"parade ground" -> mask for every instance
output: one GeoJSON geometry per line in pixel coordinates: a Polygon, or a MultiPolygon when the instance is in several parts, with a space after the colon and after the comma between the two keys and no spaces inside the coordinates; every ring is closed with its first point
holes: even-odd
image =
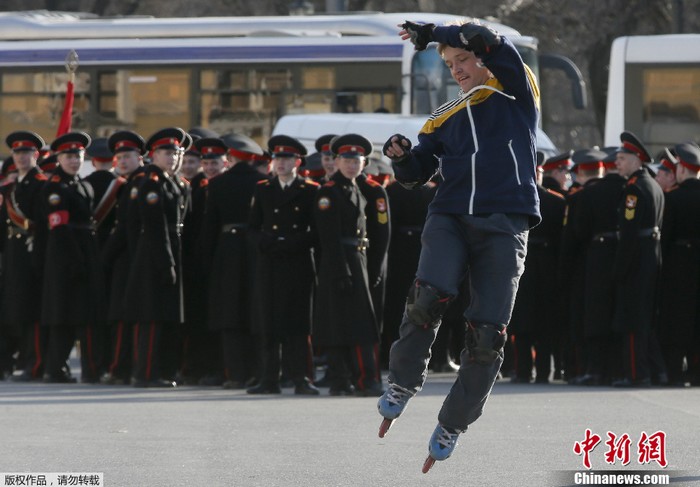
{"type": "Polygon", "coordinates": [[[218,388],[182,387],[171,390],[77,384],[53,384],[0,382],[0,485],[11,485],[7,475],[28,475],[33,473],[102,474],[103,486],[546,486],[583,485],[578,481],[594,478],[581,475],[611,470],[627,479],[636,474],[668,475],[671,485],[700,486],[700,388],[684,389],[654,388],[646,390],[572,387],[560,382],[543,385],[497,382],[483,416],[463,435],[451,459],[437,463],[428,474],[421,473],[429,437],[436,423],[436,414],[456,375],[445,373],[431,375],[423,391],[414,399],[383,440],[376,435],[380,422],[375,398],[330,397],[324,388],[320,397],[295,396],[290,388],[278,396],[254,396],[218,388]],[[592,470],[584,468],[584,454],[576,455],[574,445],[590,446],[596,434],[601,440],[588,454],[592,470]],[[624,442],[619,439],[628,438],[629,463],[623,465],[624,442]],[[612,464],[605,459],[609,451],[620,453],[612,464]],[[617,440],[615,448],[607,445],[610,431],[617,440]]]}

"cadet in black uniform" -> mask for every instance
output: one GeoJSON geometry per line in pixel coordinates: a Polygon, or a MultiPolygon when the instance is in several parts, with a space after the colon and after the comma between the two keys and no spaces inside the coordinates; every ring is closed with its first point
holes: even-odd
{"type": "MultiPolygon", "coordinates": [[[[139,208],[136,204],[139,184],[144,174],[143,157],[146,151],[145,142],[139,134],[131,131],[120,131],[111,135],[108,140],[109,149],[114,153],[117,170],[121,178],[126,178],[126,183],[120,187],[115,210],[115,221],[109,236],[102,250],[102,260],[109,277],[109,292],[107,320],[110,326],[110,346],[109,361],[106,373],[100,380],[105,384],[128,384],[131,378],[133,349],[133,329],[134,323],[126,320],[125,309],[130,304],[125,302],[125,294],[133,251],[136,245],[135,241],[130,244],[128,226],[130,212],[137,213],[139,208]]],[[[141,231],[139,226],[137,231],[132,230],[132,239],[136,240],[138,235],[133,234],[141,231]]]]}
{"type": "Polygon", "coordinates": [[[134,357],[133,382],[134,387],[172,387],[176,385],[171,376],[174,372],[172,358],[176,341],[173,337],[184,318],[182,290],[181,233],[190,188],[176,175],[181,156],[180,151],[186,149],[187,134],[180,128],[173,127],[160,130],[150,137],[145,146],[152,152],[152,163],[148,165],[137,191],[136,200],[140,233],[131,264],[126,293],[126,321],[137,323],[136,340],[137,344],[134,357]]]}
{"type": "Polygon", "coordinates": [[[588,186],[579,193],[580,209],[576,219],[572,223],[572,228],[578,241],[582,243],[586,257],[583,294],[583,328],[584,348],[587,359],[585,374],[574,379],[574,385],[595,385],[610,384],[615,372],[615,358],[619,352],[613,332],[612,322],[615,306],[614,298],[615,292],[613,275],[617,245],[618,206],[626,180],[619,174],[616,167],[610,164],[616,157],[616,151],[611,154],[593,156],[596,158],[601,157],[605,171],[604,177],[594,185],[588,186]]]}
{"type": "Polygon", "coordinates": [[[92,186],[94,194],[94,216],[98,240],[100,247],[104,245],[113,227],[116,216],[115,208],[119,189],[127,181],[115,173],[113,167],[113,160],[114,156],[109,147],[107,138],[94,138],[86,151],[90,157],[95,170],[85,177],[85,181],[92,186]]]}
{"type": "Polygon", "coordinates": [[[209,182],[202,236],[202,244],[205,273],[209,276],[207,292],[208,299],[207,316],[209,328],[221,334],[224,373],[226,377],[224,388],[243,389],[252,374],[259,371],[254,370],[256,357],[252,356],[251,322],[253,318],[252,294],[255,271],[255,250],[248,236],[248,231],[251,200],[257,183],[267,178],[251,166],[252,159],[263,156],[263,152],[259,145],[247,137],[236,135],[222,136],[228,148],[227,157],[231,168],[209,182]]]}
{"type": "Polygon", "coordinates": [[[347,395],[356,391],[360,395],[379,395],[383,393],[378,377],[378,353],[379,333],[374,316],[368,281],[366,249],[367,245],[365,208],[366,202],[355,181],[362,169],[364,157],[372,151],[371,142],[355,133],[337,137],[332,145],[333,153],[339,156],[336,160],[339,169],[320,190],[317,197],[315,215],[321,249],[321,260],[318,277],[318,295],[315,303],[317,327],[314,331],[314,341],[327,352],[329,368],[327,374],[331,382],[330,395],[347,395]],[[353,377],[355,385],[350,382],[353,377]]]}
{"type": "Polygon", "coordinates": [[[651,360],[656,357],[650,354],[650,350],[655,350],[656,339],[652,332],[657,276],[661,256],[660,239],[664,207],[664,193],[646,169],[645,164],[652,162],[651,156],[640,140],[630,132],[623,132],[620,137],[622,144],[615,160],[619,173],[627,179],[618,209],[618,223],[619,239],[615,264],[616,304],[614,319],[615,330],[623,336],[623,362],[624,378],[612,383],[617,387],[648,387],[651,383],[651,360]]]}
{"type": "MultiPolygon", "coordinates": [[[[383,328],[383,315],[386,289],[387,257],[391,236],[390,203],[386,190],[382,185],[368,178],[367,174],[361,173],[355,180],[367,203],[365,209],[367,237],[370,242],[367,252],[367,267],[370,290],[374,309],[377,326],[381,335],[383,328]]],[[[381,378],[377,375],[377,380],[381,383],[381,378]]],[[[369,165],[369,154],[366,159],[369,165]]]]}
{"type": "Polygon", "coordinates": [[[665,207],[662,238],[663,263],[659,304],[659,327],[664,354],[668,369],[669,385],[683,388],[689,380],[693,385],[700,385],[700,203],[700,149],[695,143],[685,143],[675,146],[678,188],[665,193],[665,207]],[[688,377],[684,377],[682,368],[684,356],[688,365],[688,377]]]}
{"type": "Polygon", "coordinates": [[[331,141],[338,136],[335,134],[326,134],[316,139],[315,143],[315,147],[318,153],[321,154],[321,163],[324,173],[319,182],[322,184],[329,181],[330,179],[337,170],[335,156],[331,149],[331,141]]]}
{"type": "Polygon", "coordinates": [[[199,169],[190,181],[192,190],[191,199],[191,209],[185,221],[182,243],[183,250],[185,312],[185,337],[183,363],[181,374],[185,384],[197,384],[206,376],[215,374],[220,367],[220,361],[216,360],[220,347],[213,332],[209,330],[206,317],[208,280],[203,270],[200,240],[205,210],[209,180],[219,174],[224,169],[227,147],[219,137],[201,137],[191,134],[195,144],[185,154],[185,158],[197,159],[199,169]]]}
{"type": "Polygon", "coordinates": [[[511,382],[527,383],[531,382],[533,365],[532,348],[536,351],[535,369],[536,373],[536,383],[544,384],[548,383],[551,370],[551,356],[557,343],[557,332],[563,321],[562,316],[560,288],[555,278],[558,274],[559,254],[564,214],[566,203],[561,193],[542,187],[543,172],[540,165],[537,172],[537,190],[540,201],[541,223],[529,231],[525,269],[521,277],[509,327],[514,335],[516,355],[515,376],[511,378],[511,382]]]}
{"type": "Polygon", "coordinates": [[[17,171],[17,179],[4,187],[0,196],[0,241],[2,256],[2,315],[0,332],[6,344],[13,344],[8,352],[18,349],[20,353],[17,365],[17,373],[10,378],[15,381],[27,381],[41,379],[43,375],[47,332],[39,325],[41,294],[40,266],[35,250],[35,236],[39,194],[47,179],[37,166],[37,158],[44,142],[38,134],[26,131],[17,131],[7,135],[6,142],[12,152],[11,161],[7,161],[7,171],[12,165],[17,171]]]}
{"type": "Polygon", "coordinates": [[[318,183],[298,177],[296,171],[306,153],[305,147],[296,139],[282,135],[275,135],[268,142],[269,151],[272,155],[273,179],[261,180],[255,189],[250,218],[250,235],[257,241],[259,256],[256,284],[258,310],[263,362],[263,371],[258,385],[247,390],[251,394],[280,393],[280,347],[284,358],[285,372],[295,385],[295,394],[318,395],[319,391],[309,382],[309,350],[312,292],[314,280],[314,271],[312,250],[317,238],[314,226],[313,211],[316,193],[319,187],[318,183]]]}
{"type": "Polygon", "coordinates": [[[95,361],[94,336],[94,327],[105,315],[104,278],[98,258],[98,250],[93,221],[93,196],[90,186],[84,183],[78,174],[83,162],[85,150],[91,140],[87,134],[80,132],[71,132],[57,138],[50,146],[57,155],[58,166],[41,192],[42,229],[39,250],[45,252],[41,314],[41,323],[50,328],[49,353],[44,382],[73,382],[66,363],[75,340],[79,335],[81,346],[81,381],[86,382],[98,382],[100,372],[95,361]]]}
{"type": "MultiPolygon", "coordinates": [[[[104,246],[110,234],[116,219],[116,208],[117,198],[121,187],[126,183],[126,179],[117,175],[114,170],[114,155],[108,146],[108,138],[95,138],[86,151],[95,170],[84,178],[85,182],[92,187],[94,198],[93,219],[97,236],[98,246],[101,250],[104,246]]],[[[111,356],[110,333],[110,328],[105,315],[96,328],[94,337],[95,349],[99,351],[96,355],[98,367],[101,371],[106,371],[111,356]]],[[[110,293],[109,286],[111,280],[110,276],[106,276],[105,287],[108,297],[110,293]]]]}
{"type": "Polygon", "coordinates": [[[562,282],[564,309],[568,343],[565,354],[567,380],[572,381],[577,377],[584,375],[587,367],[587,358],[585,353],[583,323],[586,255],[585,250],[588,242],[582,241],[575,232],[575,226],[581,206],[580,199],[580,192],[585,188],[597,184],[603,173],[603,167],[602,158],[606,155],[598,150],[594,152],[588,149],[582,149],[571,154],[574,165],[571,170],[576,174],[576,181],[569,189],[566,195],[567,205],[565,211],[560,258],[560,278],[562,282]]]}

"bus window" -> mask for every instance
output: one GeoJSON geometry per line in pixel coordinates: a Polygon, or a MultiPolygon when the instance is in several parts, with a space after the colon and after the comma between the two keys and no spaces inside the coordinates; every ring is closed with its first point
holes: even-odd
{"type": "MultiPolygon", "coordinates": [[[[629,69],[639,69],[640,73],[637,79],[641,86],[635,87],[627,93],[639,93],[641,104],[628,103],[626,117],[631,131],[635,125],[641,125],[639,132],[643,140],[656,152],[665,146],[670,146],[682,141],[693,140],[700,131],[700,66],[671,67],[643,66],[629,69]]],[[[627,76],[634,82],[635,76],[627,76]]]]}
{"type": "MultiPolygon", "coordinates": [[[[0,119],[0,133],[6,134],[19,129],[29,129],[37,132],[48,141],[53,140],[63,110],[68,74],[64,72],[17,72],[3,73],[0,77],[1,86],[0,105],[0,110],[3,115],[0,119]]],[[[88,114],[90,107],[90,75],[85,72],[77,72],[74,84],[73,128],[77,130],[86,130],[88,125],[88,114]]]]}
{"type": "Polygon", "coordinates": [[[447,73],[448,78],[445,78],[446,67],[442,59],[438,54],[436,48],[431,47],[423,51],[417,52],[414,56],[412,61],[411,74],[412,79],[411,110],[413,114],[428,114],[450,99],[445,91],[447,80],[451,78],[448,70],[447,73]]]}
{"type": "Polygon", "coordinates": [[[251,65],[244,68],[235,68],[212,70],[202,70],[199,75],[200,95],[200,120],[196,123],[223,134],[234,132],[244,133],[261,141],[270,135],[282,103],[282,95],[294,86],[294,77],[291,69],[283,68],[258,68],[251,65]]]}
{"type": "Polygon", "coordinates": [[[134,70],[101,71],[98,76],[99,95],[98,102],[98,111],[99,123],[94,136],[104,136],[119,128],[129,128],[147,136],[165,126],[180,126],[185,127],[189,125],[190,73],[188,69],[172,70],[132,69],[134,70]]]}

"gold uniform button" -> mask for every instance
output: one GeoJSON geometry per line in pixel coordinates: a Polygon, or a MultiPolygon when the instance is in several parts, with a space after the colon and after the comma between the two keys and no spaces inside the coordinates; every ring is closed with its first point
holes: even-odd
{"type": "Polygon", "coordinates": [[[279,209],[277,208],[276,207],[273,211],[273,213],[279,213],[279,209]]]}
{"type": "Polygon", "coordinates": [[[277,230],[278,228],[278,226],[277,225],[273,225],[272,228],[273,230],[277,230]]]}

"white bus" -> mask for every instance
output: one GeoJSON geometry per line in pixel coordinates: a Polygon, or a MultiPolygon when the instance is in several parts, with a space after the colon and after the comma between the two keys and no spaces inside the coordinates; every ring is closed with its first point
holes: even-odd
{"type": "MultiPolygon", "coordinates": [[[[259,17],[162,18],[139,17],[107,18],[43,11],[0,13],[0,137],[18,128],[31,128],[49,140],[54,136],[62,108],[68,76],[65,67],[66,54],[75,49],[80,61],[76,74],[73,127],[101,137],[124,127],[147,135],[164,126],[207,127],[221,133],[240,132],[265,142],[279,118],[287,114],[318,113],[352,113],[382,111],[406,115],[427,114],[457,93],[458,88],[433,47],[419,53],[399,38],[397,25],[410,18],[440,24],[456,17],[447,15],[419,13],[259,17]]],[[[494,28],[511,38],[527,64],[538,74],[539,64],[536,39],[522,35],[505,25],[492,24],[494,28]]]]}
{"type": "Polygon", "coordinates": [[[671,35],[635,36],[618,38],[613,43],[611,50],[605,129],[605,146],[620,145],[619,135],[624,130],[631,131],[641,138],[654,155],[665,147],[686,141],[700,142],[700,34],[675,34],[671,35]]]}

